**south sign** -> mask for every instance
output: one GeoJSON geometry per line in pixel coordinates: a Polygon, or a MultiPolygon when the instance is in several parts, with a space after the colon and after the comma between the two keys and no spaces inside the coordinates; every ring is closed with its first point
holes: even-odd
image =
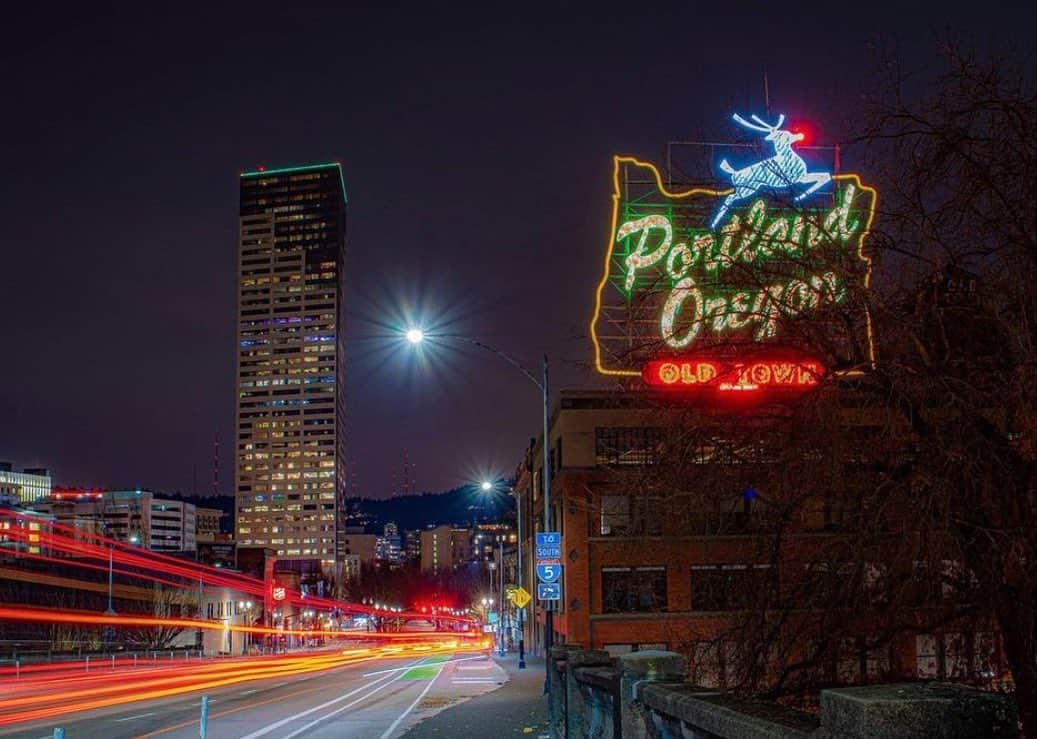
{"type": "Polygon", "coordinates": [[[793,148],[799,135],[782,128],[783,116],[771,123],[754,116],[751,121],[735,115],[734,122],[760,134],[769,157],[745,155],[745,162],[719,161],[715,177],[727,188],[670,190],[654,166],[631,157],[614,157],[612,222],[591,328],[598,372],[610,375],[643,376],[649,384],[682,385],[683,370],[652,374],[646,364],[657,360],[720,356],[726,361],[752,355],[765,362],[786,348],[818,356],[824,366],[838,370],[872,359],[870,323],[861,297],[869,279],[870,262],[863,249],[876,206],[876,193],[854,174],[833,173],[803,159],[793,148]]]}

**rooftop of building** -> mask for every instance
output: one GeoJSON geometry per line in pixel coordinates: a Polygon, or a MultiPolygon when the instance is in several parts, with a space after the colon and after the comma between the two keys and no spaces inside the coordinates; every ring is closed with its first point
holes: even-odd
{"type": "Polygon", "coordinates": [[[339,176],[344,203],[348,201],[344,179],[340,163],[336,162],[324,163],[292,166],[269,169],[264,167],[260,167],[253,171],[242,172],[239,177],[244,178],[273,177],[282,175],[316,171],[327,169],[337,169],[339,176]]]}

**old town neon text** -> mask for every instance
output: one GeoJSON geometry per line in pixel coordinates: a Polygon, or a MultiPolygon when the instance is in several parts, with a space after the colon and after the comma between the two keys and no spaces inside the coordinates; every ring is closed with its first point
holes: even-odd
{"type": "Polygon", "coordinates": [[[711,389],[724,392],[754,391],[763,389],[806,390],[819,384],[825,371],[821,363],[811,360],[760,360],[744,362],[724,363],[709,359],[674,359],[647,362],[643,370],[643,379],[649,386],[672,389],[711,389]]]}

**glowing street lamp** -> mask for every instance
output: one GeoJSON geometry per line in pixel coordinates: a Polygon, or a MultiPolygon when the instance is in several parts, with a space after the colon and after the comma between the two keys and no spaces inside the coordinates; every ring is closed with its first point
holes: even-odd
{"type": "Polygon", "coordinates": [[[493,484],[488,481],[483,481],[480,486],[482,491],[487,492],[491,491],[493,488],[493,484]]]}
{"type": "MultiPolygon", "coordinates": [[[[490,352],[506,362],[519,371],[542,392],[543,433],[543,466],[541,477],[543,484],[544,514],[544,531],[552,531],[552,519],[550,499],[551,479],[549,452],[550,448],[549,433],[549,376],[547,355],[543,355],[542,380],[536,377],[519,362],[506,353],[490,345],[475,339],[454,334],[436,334],[435,339],[454,340],[469,344],[490,352]]],[[[544,603],[545,615],[545,654],[550,654],[553,638],[553,609],[551,601],[544,603]]],[[[522,517],[518,514],[518,568],[519,586],[522,586],[523,571],[522,564],[522,517]]],[[[413,345],[420,344],[425,338],[424,330],[413,326],[404,333],[407,340],[413,345]]],[[[522,621],[522,609],[519,609],[519,668],[525,668],[524,649],[524,633],[522,621]]],[[[545,693],[550,690],[550,672],[545,670],[545,693]]],[[[484,491],[488,489],[485,481],[481,486],[484,491]]]]}

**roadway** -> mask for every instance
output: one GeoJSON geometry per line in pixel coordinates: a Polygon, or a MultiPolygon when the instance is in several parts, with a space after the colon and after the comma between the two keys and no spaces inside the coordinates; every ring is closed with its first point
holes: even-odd
{"type": "MultiPolygon", "coordinates": [[[[422,719],[458,701],[493,689],[506,680],[506,673],[483,652],[451,651],[423,654],[409,651],[397,654],[376,653],[346,664],[297,675],[255,679],[203,690],[209,698],[208,739],[289,739],[296,737],[387,739],[396,737],[422,719]]],[[[55,727],[64,728],[66,739],[113,739],[130,738],[195,739],[199,736],[200,690],[158,698],[135,700],[130,696],[113,706],[72,711],[46,718],[0,726],[0,737],[50,738],[55,727]]],[[[115,671],[108,676],[110,691],[115,683],[131,690],[148,679],[148,671],[115,671]]],[[[15,687],[14,681],[6,679],[0,682],[0,696],[15,687]]],[[[0,698],[0,723],[14,715],[13,708],[4,713],[4,700],[0,698]]],[[[36,689],[42,697],[47,687],[42,683],[36,689]]],[[[61,686],[70,687],[66,679],[61,686]]]]}

